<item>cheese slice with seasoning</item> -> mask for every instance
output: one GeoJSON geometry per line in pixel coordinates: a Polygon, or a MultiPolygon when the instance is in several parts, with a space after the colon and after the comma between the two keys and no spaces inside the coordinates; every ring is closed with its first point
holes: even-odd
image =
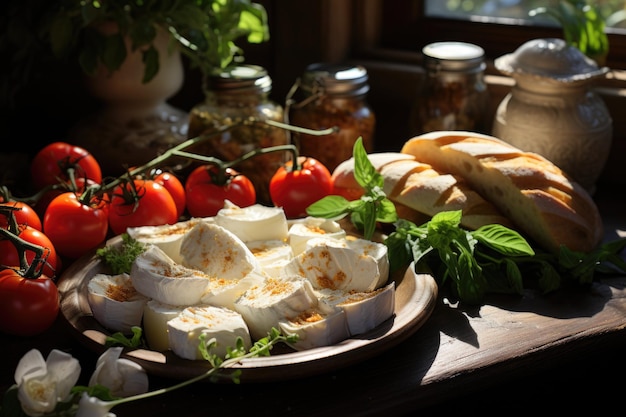
{"type": "Polygon", "coordinates": [[[175,262],[170,258],[157,245],[148,245],[145,251],[137,257],[133,263],[130,276],[134,287],[145,296],[165,304],[189,306],[199,304],[210,282],[210,276],[196,269],[188,268],[175,262]]]}
{"type": "Polygon", "coordinates": [[[272,207],[256,204],[243,208],[239,207],[227,200],[224,207],[219,211],[215,217],[215,223],[230,231],[240,238],[244,242],[271,240],[287,240],[288,224],[283,208],[272,207]]]}
{"type": "Polygon", "coordinates": [[[334,240],[322,239],[298,255],[286,265],[282,272],[285,276],[298,275],[305,277],[310,281],[315,289],[325,289],[360,292],[372,291],[377,288],[381,279],[381,273],[377,260],[372,257],[359,252],[349,247],[343,241],[338,243],[334,240]]]}
{"type": "Polygon", "coordinates": [[[304,278],[299,276],[279,278],[266,278],[262,284],[251,287],[234,303],[235,310],[241,314],[248,325],[253,338],[258,339],[266,336],[272,327],[278,328],[280,320],[289,317],[296,317],[306,311],[315,309],[318,305],[318,299],[310,282],[304,278]]]}
{"type": "Polygon", "coordinates": [[[326,219],[312,217],[308,217],[294,223],[290,226],[288,234],[289,242],[295,255],[302,253],[306,248],[309,239],[322,237],[332,239],[342,239],[346,237],[345,231],[338,222],[326,219]]]}
{"type": "Polygon", "coordinates": [[[323,289],[316,292],[322,303],[341,309],[345,312],[346,321],[351,335],[358,335],[373,329],[392,317],[395,311],[395,283],[391,282],[385,286],[376,290],[367,292],[348,292],[335,290],[323,289]]]}
{"type": "Polygon", "coordinates": [[[260,265],[262,270],[267,276],[274,277],[280,277],[280,272],[284,267],[294,256],[291,246],[286,241],[280,240],[268,240],[266,241],[255,241],[247,242],[246,245],[254,255],[260,265]]]}
{"type": "Polygon", "coordinates": [[[147,226],[133,227],[127,229],[127,232],[131,238],[143,243],[152,244],[160,247],[174,262],[181,263],[182,259],[180,253],[180,249],[183,237],[194,226],[200,222],[213,222],[213,218],[192,218],[186,221],[180,222],[170,225],[147,226]]]}
{"type": "Polygon", "coordinates": [[[111,275],[101,274],[97,274],[88,281],[88,302],[95,319],[105,327],[113,331],[131,334],[133,326],[141,326],[144,307],[150,298],[143,295],[136,290],[128,274],[111,275]]]}
{"type": "Polygon", "coordinates": [[[289,345],[296,350],[304,350],[318,347],[334,345],[350,337],[350,333],[345,313],[342,309],[330,309],[316,308],[318,309],[306,311],[294,317],[289,317],[279,321],[279,329],[286,335],[292,335],[294,334],[298,336],[297,342],[289,345]]]}
{"type": "Polygon", "coordinates": [[[214,353],[223,358],[227,352],[227,348],[236,346],[237,340],[240,336],[247,351],[251,346],[251,338],[246,324],[241,315],[230,309],[212,306],[193,306],[184,309],[178,316],[168,321],[168,337],[170,349],[177,355],[185,359],[193,360],[202,359],[199,347],[201,334],[205,335],[205,342],[215,338],[216,346],[209,353],[214,353]]]}
{"type": "Polygon", "coordinates": [[[161,351],[169,350],[169,346],[167,322],[172,319],[178,316],[187,306],[175,306],[161,303],[155,300],[150,300],[145,304],[143,315],[143,333],[149,346],[152,350],[161,351]]]}

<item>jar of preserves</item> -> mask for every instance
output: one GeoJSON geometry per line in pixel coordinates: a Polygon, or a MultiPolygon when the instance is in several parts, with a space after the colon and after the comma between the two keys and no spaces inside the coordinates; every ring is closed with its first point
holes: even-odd
{"type": "Polygon", "coordinates": [[[422,90],[418,95],[412,110],[410,127],[413,134],[420,134],[433,131],[446,130],[459,130],[474,131],[486,133],[489,127],[486,118],[489,99],[486,84],[484,80],[484,50],[480,47],[471,43],[446,41],[429,44],[422,49],[426,74],[422,90]]]}
{"type": "Polygon", "coordinates": [[[366,151],[371,152],[374,147],[375,116],[365,99],[369,89],[367,70],[364,67],[338,64],[315,63],[308,66],[303,74],[296,82],[287,99],[287,110],[290,124],[314,130],[337,128],[336,132],[328,135],[315,136],[301,133],[293,133],[292,141],[298,148],[301,155],[315,158],[325,165],[331,172],[342,162],[352,157],[354,144],[360,136],[366,151]]]}
{"type": "MultiPolygon", "coordinates": [[[[268,98],[272,88],[272,79],[263,67],[252,65],[242,65],[208,78],[205,101],[192,108],[190,114],[188,137],[193,138],[205,133],[211,133],[223,127],[249,120],[284,122],[284,107],[268,98]]],[[[256,149],[289,144],[289,138],[285,130],[262,123],[245,123],[208,139],[189,149],[190,151],[217,158],[224,161],[232,161],[245,154],[256,149]]],[[[287,152],[272,152],[258,155],[237,164],[234,168],[249,178],[255,186],[258,203],[270,205],[269,184],[271,178],[279,167],[285,162],[288,156],[287,152]]]]}

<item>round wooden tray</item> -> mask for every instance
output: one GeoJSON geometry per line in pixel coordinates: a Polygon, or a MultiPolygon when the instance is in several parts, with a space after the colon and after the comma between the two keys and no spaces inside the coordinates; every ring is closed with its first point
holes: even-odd
{"type": "MultiPolygon", "coordinates": [[[[241,382],[263,382],[299,378],[327,372],[366,360],[400,343],[414,333],[430,316],[434,308],[437,296],[437,286],[432,276],[424,274],[415,274],[410,266],[405,273],[390,277],[396,282],[395,303],[395,314],[385,322],[370,331],[343,341],[335,345],[300,351],[296,351],[286,346],[277,346],[271,351],[272,356],[244,359],[232,369],[242,369],[241,382]]],[[[106,350],[105,338],[112,333],[98,323],[92,314],[87,297],[87,286],[89,279],[98,273],[110,273],[97,255],[93,254],[79,259],[69,266],[57,282],[61,298],[61,314],[74,331],[75,335],[81,343],[99,355],[106,350]]],[[[123,356],[140,364],[150,374],[178,379],[187,379],[204,373],[210,366],[207,362],[182,359],[170,351],[164,352],[141,349],[125,349],[123,356]]],[[[111,243],[120,238],[116,236],[111,243]]]]}

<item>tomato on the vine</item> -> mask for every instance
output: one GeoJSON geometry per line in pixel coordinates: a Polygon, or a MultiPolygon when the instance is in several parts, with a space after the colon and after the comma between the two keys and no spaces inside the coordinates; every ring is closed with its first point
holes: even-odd
{"type": "Polygon", "coordinates": [[[102,183],[102,177],[101,167],[93,155],[83,148],[63,142],[55,142],[44,146],[35,156],[31,162],[30,170],[33,184],[37,189],[41,189],[46,186],[69,180],[68,171],[69,168],[74,168],[75,172],[74,177],[90,179],[97,183],[102,183]]]}
{"type": "Polygon", "coordinates": [[[172,173],[165,171],[155,173],[154,181],[165,187],[170,193],[175,203],[177,210],[177,216],[179,217],[183,215],[186,207],[186,195],[184,187],[182,183],[178,177],[172,173]]]}
{"type": "Polygon", "coordinates": [[[280,167],[271,179],[269,187],[271,199],[275,206],[282,207],[287,218],[297,218],[306,216],[306,208],[313,203],[331,194],[333,187],[333,183],[331,174],[327,168],[320,162],[313,158],[301,156],[297,159],[302,169],[292,169],[292,161],[288,161],[285,165],[280,167]]]}
{"type": "Polygon", "coordinates": [[[17,336],[32,336],[41,333],[50,327],[56,319],[59,309],[59,295],[57,287],[49,277],[42,275],[37,278],[24,278],[15,268],[0,269],[0,318],[0,331],[17,336]]]}
{"type": "MultiPolygon", "coordinates": [[[[60,270],[61,262],[58,257],[56,249],[54,245],[47,235],[40,231],[29,226],[24,225],[19,227],[17,235],[24,240],[30,243],[40,246],[44,248],[44,256],[47,255],[46,263],[41,269],[45,275],[51,278],[55,278],[60,270]]],[[[20,267],[20,261],[18,251],[13,242],[7,239],[0,239],[0,265],[15,267],[20,267]]],[[[35,260],[35,252],[28,250],[25,253],[27,261],[29,265],[35,260]]]]}
{"type": "Polygon", "coordinates": [[[164,186],[152,180],[135,179],[135,180],[123,183],[114,188],[112,192],[109,210],[109,225],[114,234],[118,235],[125,232],[128,227],[151,226],[174,224],[178,219],[176,205],[171,195],[164,186]]]}
{"type": "Polygon", "coordinates": [[[226,168],[224,173],[225,177],[225,181],[221,183],[218,178],[219,170],[215,165],[203,165],[195,168],[188,176],[185,183],[185,189],[187,200],[187,209],[190,215],[194,217],[208,217],[215,216],[219,210],[224,207],[224,201],[227,200],[240,207],[247,207],[256,203],[256,191],[252,182],[244,175],[231,168],[226,168]]]}
{"type": "Polygon", "coordinates": [[[100,184],[90,179],[80,178],[76,178],[74,184],[69,181],[58,183],[55,188],[47,191],[38,199],[34,207],[35,210],[43,220],[46,210],[51,201],[58,196],[66,192],[83,193],[87,187],[96,186],[100,184]]]}
{"type": "MultiPolygon", "coordinates": [[[[42,230],[42,223],[40,218],[33,207],[26,203],[19,201],[9,201],[7,202],[0,203],[0,206],[12,207],[18,210],[12,210],[15,219],[18,225],[23,224],[30,226],[40,231],[42,230]]],[[[7,229],[10,216],[4,215],[0,211],[0,227],[7,229]]]]}
{"type": "Polygon", "coordinates": [[[44,233],[49,237],[59,254],[72,259],[76,259],[94,249],[106,240],[108,229],[108,206],[107,199],[96,196],[92,197],[89,202],[83,203],[80,199],[80,195],[73,192],[65,192],[52,200],[49,204],[44,215],[43,226],[44,233]]]}

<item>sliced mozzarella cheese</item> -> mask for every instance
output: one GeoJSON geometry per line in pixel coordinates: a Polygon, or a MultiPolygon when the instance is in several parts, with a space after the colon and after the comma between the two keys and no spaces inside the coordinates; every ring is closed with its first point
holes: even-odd
{"type": "Polygon", "coordinates": [[[247,207],[241,208],[226,200],[224,209],[219,210],[215,218],[215,223],[232,232],[244,242],[267,240],[287,240],[288,224],[283,209],[276,207],[272,207],[256,204],[247,207]]]}
{"type": "Polygon", "coordinates": [[[199,350],[200,334],[206,334],[205,343],[214,338],[217,344],[210,352],[223,358],[226,354],[228,347],[235,348],[238,337],[241,337],[246,349],[251,348],[251,338],[246,324],[240,314],[228,309],[212,306],[196,306],[186,308],[176,317],[167,322],[168,329],[169,345],[173,352],[184,359],[196,360],[202,358],[199,350]]]}
{"type": "Polygon", "coordinates": [[[241,314],[248,325],[253,338],[258,339],[266,336],[272,327],[278,328],[280,321],[287,317],[295,317],[308,310],[314,309],[318,304],[318,299],[309,281],[302,277],[292,276],[279,279],[268,277],[259,285],[254,286],[247,290],[234,304],[235,310],[241,314]]]}
{"type": "Polygon", "coordinates": [[[318,309],[304,312],[295,317],[290,317],[280,321],[279,326],[280,330],[286,335],[291,335],[296,334],[298,338],[296,343],[290,344],[295,350],[303,350],[317,347],[333,345],[350,337],[350,333],[344,311],[340,309],[335,309],[329,312],[323,312],[318,309]]]}
{"type": "Polygon", "coordinates": [[[356,335],[364,333],[375,328],[388,319],[393,316],[395,309],[395,283],[391,282],[384,287],[374,291],[368,292],[355,292],[353,293],[327,289],[316,291],[322,302],[342,309],[345,313],[348,326],[351,335],[356,335]]]}
{"type": "Polygon", "coordinates": [[[171,225],[147,226],[133,227],[126,229],[129,236],[140,242],[152,244],[158,246],[173,260],[178,263],[181,263],[182,259],[180,255],[180,249],[183,236],[194,226],[201,221],[208,222],[212,222],[214,218],[192,218],[186,221],[176,223],[171,225]]]}
{"type": "Polygon", "coordinates": [[[256,258],[265,274],[271,277],[277,277],[280,275],[280,271],[294,256],[291,246],[286,242],[282,240],[269,240],[265,241],[257,241],[247,242],[246,244],[256,258]]]}
{"type": "Polygon", "coordinates": [[[161,303],[155,300],[149,300],[145,306],[143,316],[143,333],[149,346],[152,350],[165,351],[169,349],[168,331],[167,322],[176,317],[183,311],[186,306],[174,306],[161,303]]]}
{"type": "Polygon", "coordinates": [[[371,256],[360,253],[352,249],[343,243],[332,240],[322,239],[289,262],[283,270],[283,275],[300,275],[306,277],[312,284],[315,289],[325,289],[360,292],[366,292],[376,289],[380,278],[380,272],[377,261],[371,256]]]}
{"type": "Polygon", "coordinates": [[[235,234],[216,224],[199,223],[186,233],[181,244],[182,265],[199,270],[212,277],[231,280],[243,278],[255,270],[260,272],[260,267],[254,255],[235,234]]]}
{"type": "Polygon", "coordinates": [[[141,293],[164,304],[189,306],[199,304],[202,296],[210,283],[210,277],[201,271],[183,266],[176,263],[170,258],[156,245],[149,245],[145,251],[137,257],[133,263],[130,276],[134,287],[141,293]]]}
{"type": "Polygon", "coordinates": [[[308,217],[292,224],[288,231],[289,242],[296,256],[305,250],[307,242],[310,238],[322,237],[334,239],[342,239],[346,237],[346,232],[341,227],[339,223],[331,220],[311,217],[308,217]]]}
{"type": "Polygon", "coordinates": [[[97,274],[88,281],[88,301],[95,319],[105,327],[113,331],[117,331],[130,334],[132,326],[141,326],[143,311],[145,305],[148,301],[147,297],[139,293],[134,287],[128,274],[111,275],[101,274],[97,274]]]}
{"type": "Polygon", "coordinates": [[[209,285],[202,296],[201,301],[202,304],[208,304],[231,309],[234,309],[234,302],[247,290],[253,286],[262,284],[264,277],[260,272],[253,271],[241,279],[227,279],[211,277],[209,285]]]}

